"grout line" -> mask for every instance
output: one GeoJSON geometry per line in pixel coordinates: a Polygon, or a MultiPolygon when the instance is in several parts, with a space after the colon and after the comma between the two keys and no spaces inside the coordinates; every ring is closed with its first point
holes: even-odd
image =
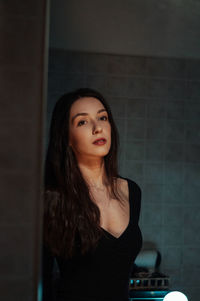
{"type": "MultiPolygon", "coordinates": [[[[167,145],[166,138],[166,134],[167,116],[167,111],[166,107],[167,103],[165,101],[164,112],[164,127],[163,144],[163,171],[162,188],[162,225],[162,234],[164,233],[164,213],[165,205],[164,198],[166,187],[166,159],[166,151],[167,145]]],[[[164,235],[162,235],[162,236],[161,247],[163,251],[164,249],[164,238],[163,240],[164,235]]]]}

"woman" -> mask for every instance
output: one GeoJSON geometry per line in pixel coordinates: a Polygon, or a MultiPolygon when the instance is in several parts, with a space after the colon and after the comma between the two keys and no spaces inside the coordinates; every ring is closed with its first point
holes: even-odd
{"type": "Polygon", "coordinates": [[[141,191],[137,184],[131,180],[120,177],[117,170],[117,155],[118,139],[117,132],[110,109],[102,95],[96,91],[89,89],[80,89],[74,92],[63,95],[56,104],[52,117],[50,132],[50,137],[45,166],[45,195],[44,230],[43,285],[43,301],[52,300],[52,277],[53,261],[55,257],[59,269],[60,275],[56,291],[56,300],[63,301],[128,301],[128,294],[129,278],[134,261],[141,247],[142,241],[141,234],[138,223],[140,208],[141,191]]]}

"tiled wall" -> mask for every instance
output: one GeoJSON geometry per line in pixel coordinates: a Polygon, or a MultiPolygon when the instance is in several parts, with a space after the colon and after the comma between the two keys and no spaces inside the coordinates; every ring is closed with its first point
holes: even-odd
{"type": "Polygon", "coordinates": [[[120,168],[121,174],[134,180],[141,186],[143,194],[142,203],[142,212],[140,222],[145,245],[151,245],[158,249],[163,257],[160,271],[171,277],[171,289],[180,290],[187,293],[190,301],[198,301],[198,291],[200,287],[199,277],[200,271],[200,237],[199,233],[200,225],[200,90],[200,61],[194,60],[110,55],[100,54],[67,52],[62,50],[50,49],[49,74],[48,117],[47,130],[53,106],[57,99],[62,93],[81,87],[92,87],[103,93],[111,105],[121,138],[120,157],[120,168]]]}
{"type": "Polygon", "coordinates": [[[39,256],[40,252],[41,225],[42,203],[40,196],[42,180],[42,162],[43,141],[41,135],[43,130],[44,116],[43,104],[45,103],[43,96],[44,54],[44,39],[46,11],[46,0],[12,1],[0,1],[0,91],[1,98],[0,117],[0,235],[0,301],[36,301],[40,264],[39,256]]]}

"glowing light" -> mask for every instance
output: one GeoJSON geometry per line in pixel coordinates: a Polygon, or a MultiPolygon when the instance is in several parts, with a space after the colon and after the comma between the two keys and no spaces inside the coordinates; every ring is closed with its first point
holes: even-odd
{"type": "Polygon", "coordinates": [[[183,293],[176,291],[174,291],[169,293],[164,297],[163,301],[188,301],[188,299],[183,293]]]}

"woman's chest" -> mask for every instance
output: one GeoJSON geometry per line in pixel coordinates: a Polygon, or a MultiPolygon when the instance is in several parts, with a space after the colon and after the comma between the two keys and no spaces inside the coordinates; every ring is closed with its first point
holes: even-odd
{"type": "Polygon", "coordinates": [[[100,215],[100,224],[102,228],[117,238],[118,237],[122,234],[127,227],[129,223],[130,219],[130,212],[129,203],[127,199],[122,205],[118,200],[110,200],[110,202],[106,205],[99,205],[100,215]]]}

